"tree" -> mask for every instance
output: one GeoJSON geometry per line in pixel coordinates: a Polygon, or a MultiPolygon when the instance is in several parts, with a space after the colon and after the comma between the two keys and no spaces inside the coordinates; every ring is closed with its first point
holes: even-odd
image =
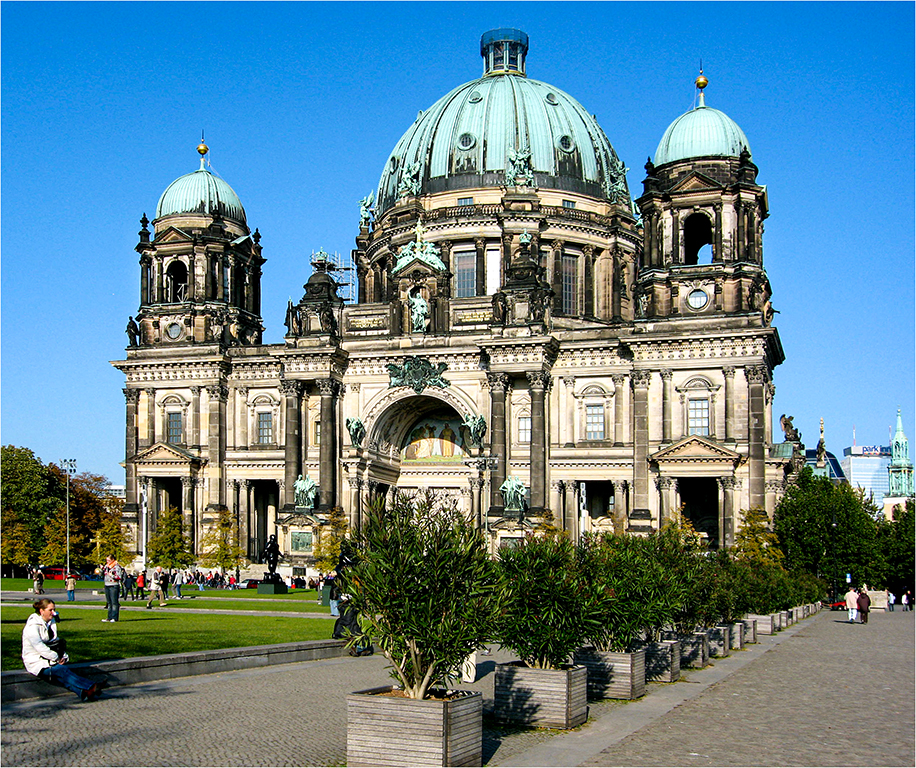
{"type": "Polygon", "coordinates": [[[346,537],[348,530],[348,522],[342,506],[331,507],[329,513],[328,526],[319,529],[318,541],[313,552],[319,572],[327,574],[336,568],[340,557],[341,543],[346,537]]]}
{"type": "Polygon", "coordinates": [[[133,558],[127,546],[128,540],[125,528],[120,521],[120,516],[105,512],[102,517],[94,536],[95,546],[93,553],[93,562],[100,563],[109,555],[115,557],[123,566],[133,558]]]}
{"type": "Polygon", "coordinates": [[[3,564],[39,564],[41,550],[44,546],[44,527],[63,500],[64,494],[57,478],[29,449],[7,445],[0,448],[0,494],[2,501],[3,542],[2,555],[3,564]]]}
{"type": "Polygon", "coordinates": [[[244,559],[244,549],[239,545],[238,536],[238,526],[230,510],[226,507],[221,507],[217,520],[212,523],[201,538],[199,550],[200,554],[199,561],[201,565],[210,568],[219,568],[221,572],[234,571],[238,569],[244,559]]]}
{"type": "Polygon", "coordinates": [[[167,569],[188,566],[193,562],[194,558],[190,551],[190,541],[185,537],[182,514],[174,507],[170,507],[160,513],[155,531],[147,543],[147,563],[153,565],[160,565],[167,569]]]}
{"type": "Polygon", "coordinates": [[[744,513],[742,522],[736,534],[736,541],[734,549],[736,561],[753,564],[782,565],[785,556],[779,546],[778,538],[769,525],[769,518],[764,510],[757,508],[744,513]]]}
{"type": "MultiPolygon", "coordinates": [[[[41,563],[45,565],[67,565],[67,534],[66,505],[62,504],[54,514],[43,530],[45,543],[40,555],[41,563]]],[[[71,530],[70,535],[70,563],[72,568],[77,568],[85,562],[86,541],[84,536],[71,530]]]]}
{"type": "Polygon", "coordinates": [[[892,521],[880,520],[878,526],[879,547],[884,555],[887,567],[886,586],[897,594],[914,587],[914,540],[916,540],[916,514],[914,514],[914,499],[908,499],[904,505],[897,505],[894,509],[892,521]]]}

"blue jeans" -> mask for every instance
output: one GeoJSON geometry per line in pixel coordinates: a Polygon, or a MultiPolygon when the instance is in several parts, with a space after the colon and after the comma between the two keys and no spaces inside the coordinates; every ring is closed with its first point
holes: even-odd
{"type": "Polygon", "coordinates": [[[94,683],[72,671],[66,664],[55,664],[40,671],[39,677],[53,684],[59,685],[64,687],[80,696],[94,685],[94,683]]]}
{"type": "Polygon", "coordinates": [[[182,598],[181,591],[181,584],[176,583],[174,586],[174,590],[176,597],[180,599],[182,598]]]}
{"type": "Polygon", "coordinates": [[[329,599],[330,611],[330,615],[335,617],[340,615],[339,612],[339,600],[329,599]]]}
{"type": "Polygon", "coordinates": [[[67,590],[67,600],[70,601],[74,601],[75,599],[75,590],[67,590]]]}
{"type": "Polygon", "coordinates": [[[108,609],[108,621],[118,621],[119,617],[119,610],[120,586],[116,584],[114,585],[105,585],[106,601],[108,609]]]}

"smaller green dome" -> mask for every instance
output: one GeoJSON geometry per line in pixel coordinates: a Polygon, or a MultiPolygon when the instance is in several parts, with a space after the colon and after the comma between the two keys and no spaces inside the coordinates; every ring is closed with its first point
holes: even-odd
{"type": "Polygon", "coordinates": [[[654,160],[656,166],[685,159],[711,156],[716,157],[738,157],[744,147],[750,152],[749,142],[741,128],[723,112],[705,105],[704,95],[701,88],[698,106],[677,118],[666,130],[658,146],[654,160]]]}
{"type": "Polygon", "coordinates": [[[204,159],[202,156],[200,169],[180,177],[171,183],[163,193],[157,205],[156,218],[177,214],[195,213],[209,215],[217,213],[222,217],[242,224],[246,223],[245,211],[237,195],[225,181],[204,168],[204,159]]]}

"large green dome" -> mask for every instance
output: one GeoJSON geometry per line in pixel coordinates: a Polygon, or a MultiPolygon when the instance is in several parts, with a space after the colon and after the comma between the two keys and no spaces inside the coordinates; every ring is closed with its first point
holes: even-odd
{"type": "Polygon", "coordinates": [[[537,187],[575,192],[620,202],[629,202],[624,167],[595,118],[578,101],[560,89],[525,76],[525,57],[528,46],[528,36],[518,30],[502,29],[486,33],[481,40],[481,52],[485,60],[484,76],[455,88],[422,113],[397,143],[382,173],[377,194],[377,216],[395,204],[405,174],[416,173],[420,194],[504,185],[511,154],[526,147],[530,150],[530,165],[537,187]]]}
{"type": "Polygon", "coordinates": [[[677,118],[666,130],[658,146],[654,160],[655,166],[686,159],[704,157],[738,157],[743,149],[750,151],[748,140],[741,128],[723,112],[706,106],[702,89],[698,106],[677,118]]]}
{"type": "Polygon", "coordinates": [[[171,183],[163,193],[157,205],[156,219],[169,215],[193,213],[209,215],[217,213],[222,217],[242,224],[246,224],[246,215],[238,196],[225,181],[204,168],[204,160],[202,157],[200,169],[180,177],[171,183]]]}

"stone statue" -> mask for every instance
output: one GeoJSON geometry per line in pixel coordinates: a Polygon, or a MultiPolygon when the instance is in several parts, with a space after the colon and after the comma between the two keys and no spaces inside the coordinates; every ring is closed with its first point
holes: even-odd
{"type": "Polygon", "coordinates": [[[332,336],[336,336],[338,328],[337,323],[331,304],[328,302],[324,302],[319,309],[319,319],[322,331],[328,333],[332,336]]]}
{"type": "Polygon", "coordinates": [[[359,201],[360,211],[360,227],[369,227],[373,213],[372,207],[374,200],[374,191],[370,191],[369,195],[359,201]]]}
{"type": "Polygon", "coordinates": [[[397,193],[398,199],[409,196],[415,196],[419,194],[421,185],[420,180],[420,175],[422,168],[422,164],[418,161],[404,166],[399,182],[397,193]]]}
{"type": "Polygon", "coordinates": [[[530,165],[531,151],[527,144],[515,149],[510,147],[508,151],[508,163],[505,174],[506,186],[534,186],[534,176],[530,165]]]}
{"type": "Polygon", "coordinates": [[[275,577],[280,555],[280,551],[276,535],[272,534],[269,538],[262,554],[262,561],[267,564],[269,573],[271,577],[275,577]]]}
{"type": "Polygon", "coordinates": [[[820,437],[816,449],[816,465],[819,467],[824,467],[826,463],[826,451],[824,429],[824,421],[822,417],[820,420],[820,437]]]}
{"type": "Polygon", "coordinates": [[[492,303],[493,324],[504,325],[506,321],[508,313],[508,307],[506,294],[500,291],[493,294],[492,303]]]}
{"type": "Polygon", "coordinates": [[[418,293],[409,297],[409,301],[411,328],[411,332],[426,332],[428,320],[430,312],[429,306],[425,299],[418,293]]]}
{"type": "Polygon", "coordinates": [[[300,333],[300,320],[298,307],[294,307],[290,298],[288,302],[288,306],[286,314],[285,324],[288,330],[287,335],[294,336],[298,336],[300,333]]]}
{"type": "Polygon", "coordinates": [[[503,496],[504,502],[504,506],[506,510],[520,511],[524,509],[524,501],[527,489],[520,479],[514,476],[509,476],[500,487],[500,491],[503,496]]]}
{"type": "Polygon", "coordinates": [[[346,427],[349,433],[351,439],[351,443],[356,447],[360,447],[363,440],[366,434],[366,429],[363,423],[358,417],[346,418],[346,427]]]}
{"type": "Polygon", "coordinates": [[[129,346],[133,347],[137,347],[139,343],[140,329],[132,316],[129,316],[129,321],[126,328],[126,332],[129,338],[129,346]]]}
{"type": "Polygon", "coordinates": [[[295,498],[295,503],[297,507],[313,508],[317,489],[317,485],[309,476],[300,474],[294,484],[295,498]]]}
{"type": "Polygon", "coordinates": [[[487,429],[486,422],[483,416],[479,415],[475,416],[468,414],[461,425],[467,429],[468,439],[471,445],[475,447],[481,447],[483,439],[487,429]]]}
{"type": "Polygon", "coordinates": [[[543,322],[550,299],[550,294],[542,288],[538,288],[530,292],[529,301],[529,319],[534,322],[543,322]]]}
{"type": "Polygon", "coordinates": [[[399,249],[397,255],[397,261],[392,271],[395,275],[417,259],[437,271],[445,273],[446,267],[440,256],[440,249],[433,243],[425,240],[423,236],[425,231],[419,222],[415,230],[416,238],[399,249]]]}
{"type": "Polygon", "coordinates": [[[794,417],[783,414],[780,418],[779,422],[780,426],[784,432],[786,442],[796,442],[800,441],[800,434],[793,424],[794,417]]]}

